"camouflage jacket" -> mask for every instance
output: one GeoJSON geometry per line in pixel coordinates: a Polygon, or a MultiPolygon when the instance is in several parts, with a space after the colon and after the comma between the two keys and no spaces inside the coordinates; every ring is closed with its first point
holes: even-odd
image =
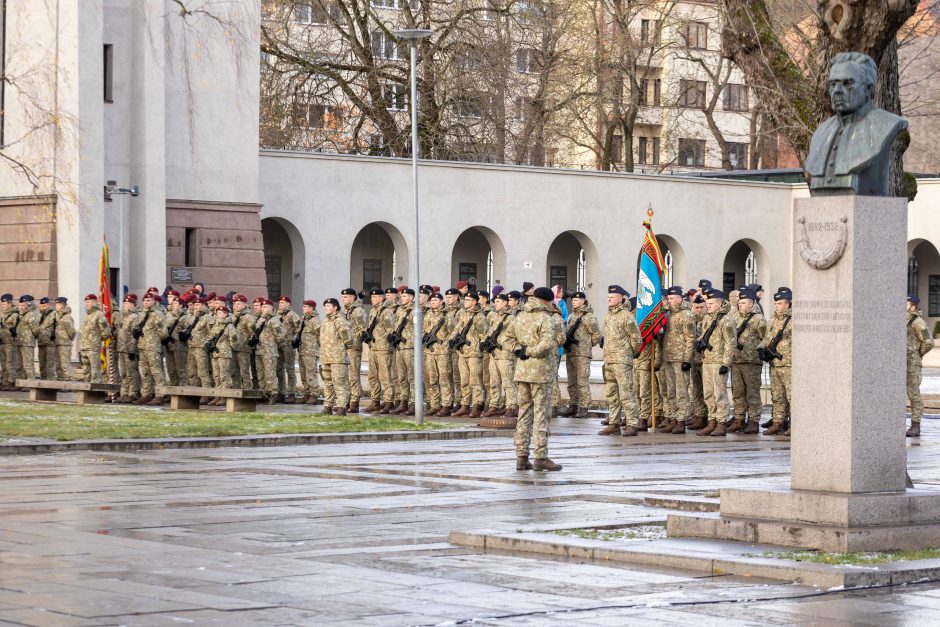
{"type": "Polygon", "coordinates": [[[167,349],[173,351],[183,350],[186,346],[185,343],[181,342],[178,334],[188,326],[186,311],[181,308],[176,311],[171,310],[166,314],[165,319],[169,341],[166,345],[167,349]]]}
{"type": "Polygon", "coordinates": [[[135,309],[129,312],[125,311],[119,316],[115,315],[111,317],[114,324],[117,350],[119,353],[134,354],[138,353],[138,340],[134,337],[132,332],[139,324],[140,320],[138,311],[135,309]]]}
{"type": "Polygon", "coordinates": [[[209,330],[206,349],[211,358],[231,358],[234,344],[238,339],[238,333],[236,329],[235,322],[231,315],[230,313],[223,318],[214,317],[209,330]],[[211,352],[209,344],[215,342],[215,350],[211,352]]]}
{"type": "Polygon", "coordinates": [[[75,329],[70,307],[66,305],[61,312],[54,312],[55,319],[54,328],[55,335],[54,342],[55,346],[71,346],[75,336],[75,329]]]}
{"type": "Polygon", "coordinates": [[[642,345],[642,338],[633,315],[629,310],[625,302],[613,308],[609,308],[604,327],[604,363],[619,363],[632,364],[634,357],[642,345]]]}
{"type": "MultiPolygon", "coordinates": [[[[699,317],[692,313],[692,319],[694,326],[696,340],[701,335],[702,331],[702,324],[705,316],[699,317]]],[[[701,353],[694,349],[694,340],[693,343],[693,350],[692,363],[695,365],[701,365],[703,360],[701,353]]]]}
{"type": "Polygon", "coordinates": [[[189,348],[203,350],[209,335],[209,331],[212,324],[212,314],[203,309],[190,315],[190,327],[191,329],[188,344],[189,348]]]}
{"type": "Polygon", "coordinates": [[[326,316],[320,326],[320,361],[324,364],[349,364],[347,349],[354,343],[350,331],[349,322],[338,311],[326,316]]]}
{"type": "Polygon", "coordinates": [[[104,315],[98,307],[97,305],[86,311],[81,327],[80,350],[100,353],[103,341],[111,337],[111,329],[104,315]]]}
{"type": "Polygon", "coordinates": [[[138,340],[138,347],[140,351],[156,351],[158,352],[162,350],[162,341],[168,337],[168,332],[163,313],[155,305],[149,309],[141,309],[139,326],[143,334],[138,340]]]}
{"type": "Polygon", "coordinates": [[[590,358],[592,354],[592,347],[598,343],[600,338],[600,330],[592,308],[589,304],[585,304],[578,308],[572,309],[566,322],[566,337],[577,324],[573,337],[578,343],[572,343],[567,351],[569,355],[577,357],[585,357],[590,358]]]}
{"type": "Polygon", "coordinates": [[[409,349],[413,350],[415,348],[414,333],[414,322],[415,302],[410,305],[398,307],[395,318],[393,322],[393,332],[398,330],[400,326],[403,340],[397,347],[399,349],[409,349]]]}
{"type": "Polygon", "coordinates": [[[759,347],[764,348],[768,348],[783,328],[783,333],[779,342],[776,348],[776,352],[781,355],[782,359],[774,359],[769,363],[774,367],[791,367],[792,325],[791,314],[792,310],[788,308],[781,313],[774,313],[764,339],[760,342],[759,347]],[[784,330],[785,322],[786,326],[784,330]]]}
{"type": "Polygon", "coordinates": [[[537,298],[530,298],[522,311],[515,317],[506,341],[514,349],[525,347],[526,359],[516,359],[514,381],[519,382],[547,384],[553,380],[555,364],[553,354],[558,350],[557,335],[560,330],[557,317],[553,315],[550,305],[537,298]]]}
{"type": "Polygon", "coordinates": [[[487,337],[491,337],[495,334],[498,334],[493,338],[497,347],[492,353],[493,358],[501,360],[511,360],[516,358],[512,352],[515,348],[512,344],[512,335],[511,328],[515,321],[515,317],[511,309],[507,306],[501,312],[494,310],[488,314],[488,326],[487,337]]]}
{"type": "Polygon", "coordinates": [[[373,306],[369,314],[367,328],[371,327],[374,340],[370,346],[371,350],[382,352],[388,352],[390,348],[387,338],[388,334],[392,332],[392,322],[389,315],[392,310],[387,301],[377,306],[373,306]]]}
{"type": "Polygon", "coordinates": [[[40,321],[39,314],[35,309],[31,309],[25,313],[20,314],[15,327],[17,334],[15,340],[15,344],[19,346],[35,346],[37,336],[40,330],[40,321]]]}
{"type": "Polygon", "coordinates": [[[39,346],[52,346],[51,335],[52,330],[55,320],[55,310],[50,308],[45,311],[38,311],[39,319],[39,331],[37,337],[37,342],[39,346]]]}
{"type": "Polygon", "coordinates": [[[732,363],[745,363],[758,364],[762,363],[757,353],[757,348],[764,339],[767,332],[767,324],[756,304],[747,313],[733,312],[729,315],[734,329],[735,341],[732,353],[732,363]]]}
{"type": "Polygon", "coordinates": [[[283,333],[279,317],[275,313],[267,314],[262,313],[256,320],[254,333],[260,331],[258,335],[258,343],[255,350],[257,356],[278,357],[278,346],[282,339],[283,333]]]}
{"type": "Polygon", "coordinates": [[[287,347],[291,347],[294,340],[295,340],[299,330],[301,322],[301,317],[288,306],[282,310],[279,310],[276,315],[279,319],[282,331],[282,336],[277,345],[282,348],[287,347]]]}
{"type": "Polygon", "coordinates": [[[703,355],[703,364],[718,364],[726,366],[730,366],[735,343],[733,322],[729,319],[730,305],[726,300],[715,314],[706,313],[702,322],[698,339],[703,339],[714,322],[715,326],[709,340],[711,350],[706,349],[703,355]]]}
{"type": "Polygon", "coordinates": [[[236,336],[232,344],[232,350],[236,352],[249,352],[253,349],[247,344],[254,332],[256,318],[247,308],[243,311],[231,314],[231,315],[236,332],[236,336]]]}
{"type": "Polygon", "coordinates": [[[349,323],[350,331],[353,338],[353,345],[350,350],[362,350],[362,335],[366,328],[367,324],[367,317],[365,312],[361,306],[356,303],[354,303],[344,308],[343,314],[349,323]]]}
{"type": "Polygon", "coordinates": [[[437,355],[449,353],[448,338],[452,330],[453,319],[446,311],[443,307],[436,309],[428,308],[423,319],[423,337],[433,332],[437,328],[433,337],[435,341],[430,348],[425,348],[426,353],[437,355]]]}
{"type": "Polygon", "coordinates": [[[466,338],[467,342],[457,353],[469,357],[481,357],[480,342],[485,336],[488,327],[486,318],[478,304],[469,309],[461,309],[456,318],[454,327],[448,340],[453,340],[466,329],[466,338]]]}
{"type": "Polygon", "coordinates": [[[321,322],[319,317],[314,311],[308,314],[305,314],[301,322],[300,342],[299,349],[301,355],[309,355],[318,356],[320,347],[319,343],[321,322]]]}
{"type": "Polygon", "coordinates": [[[694,316],[687,303],[683,302],[677,307],[669,307],[668,321],[663,342],[663,354],[665,361],[679,363],[693,363],[694,344],[697,334],[694,316]]]}
{"type": "Polygon", "coordinates": [[[922,357],[928,353],[934,346],[934,341],[931,337],[926,323],[923,319],[920,310],[915,313],[908,313],[907,328],[907,362],[909,367],[922,365],[922,357]]]}
{"type": "Polygon", "coordinates": [[[13,344],[14,342],[11,331],[15,327],[19,317],[19,314],[15,307],[11,306],[8,311],[0,313],[0,343],[7,344],[13,344]]]}

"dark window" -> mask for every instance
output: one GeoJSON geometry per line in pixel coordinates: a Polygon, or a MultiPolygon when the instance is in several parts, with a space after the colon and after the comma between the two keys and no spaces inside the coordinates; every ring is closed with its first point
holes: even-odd
{"type": "Polygon", "coordinates": [[[708,27],[706,23],[690,21],[684,23],[679,30],[682,43],[685,47],[695,49],[707,49],[707,43],[708,27]]]}
{"type": "Polygon", "coordinates": [[[736,289],[737,284],[736,279],[736,274],[733,272],[723,272],[723,291],[727,294],[729,294],[736,289]]]}
{"type": "Polygon", "coordinates": [[[680,80],[680,87],[679,106],[701,108],[705,108],[706,88],[706,82],[693,80],[680,80]]]}
{"type": "Polygon", "coordinates": [[[642,79],[640,85],[640,100],[639,104],[642,106],[660,106],[661,92],[661,79],[642,79]]]}
{"type": "Polygon", "coordinates": [[[462,262],[458,264],[458,281],[462,281],[472,279],[476,280],[477,274],[477,263],[462,262]]]}
{"type": "Polygon", "coordinates": [[[907,290],[907,294],[918,294],[919,290],[919,264],[916,256],[912,254],[909,256],[908,265],[907,290]]]}
{"type": "Polygon", "coordinates": [[[748,86],[741,84],[726,84],[723,95],[723,105],[725,110],[730,111],[748,111],[748,86]]]}
{"type": "Polygon", "coordinates": [[[553,286],[556,285],[560,285],[563,292],[567,290],[567,278],[568,270],[567,266],[550,266],[550,279],[549,284],[553,286]]]}
{"type": "Polygon", "coordinates": [[[535,73],[537,70],[536,58],[535,51],[529,48],[522,48],[516,51],[516,71],[523,73],[535,73]]]}
{"type": "Polygon", "coordinates": [[[639,137],[638,142],[638,156],[637,160],[639,164],[648,164],[648,137],[639,137]]]}
{"type": "Polygon", "coordinates": [[[274,297],[278,295],[283,294],[281,284],[281,276],[282,257],[279,255],[275,256],[269,255],[265,255],[266,282],[269,296],[274,297]]]}
{"type": "Polygon", "coordinates": [[[387,83],[382,86],[383,97],[386,109],[394,111],[407,111],[408,105],[409,88],[405,85],[387,83]]]}
{"type": "Polygon", "coordinates": [[[513,113],[514,119],[525,123],[528,118],[531,105],[531,99],[528,97],[520,96],[515,98],[513,113]]]}
{"type": "Polygon", "coordinates": [[[928,317],[940,317],[940,275],[928,275],[928,317]]]}
{"type": "Polygon", "coordinates": [[[404,48],[397,43],[394,38],[383,31],[374,31],[371,35],[371,49],[373,57],[378,59],[397,60],[404,58],[403,52],[404,48]]]}
{"type": "Polygon", "coordinates": [[[195,260],[196,259],[197,247],[196,228],[185,228],[184,253],[184,266],[188,267],[192,267],[196,265],[195,260]]]}
{"type": "Polygon", "coordinates": [[[104,102],[113,102],[113,44],[104,44],[103,49],[103,71],[104,93],[104,102]]]}
{"type": "Polygon", "coordinates": [[[657,166],[660,162],[660,141],[661,141],[659,137],[654,137],[652,140],[652,164],[657,166]]]}
{"type": "Polygon", "coordinates": [[[646,45],[659,45],[661,41],[661,20],[651,20],[645,19],[641,21],[641,32],[640,34],[641,44],[646,45]]]}
{"type": "Polygon", "coordinates": [[[732,166],[736,169],[746,169],[747,167],[748,144],[741,142],[728,142],[729,157],[732,166]]]}
{"type": "Polygon", "coordinates": [[[704,166],[705,144],[705,140],[700,140],[684,138],[680,138],[678,146],[678,165],[683,166],[704,166]]]}
{"type": "Polygon", "coordinates": [[[382,289],[382,259],[363,259],[362,282],[363,290],[382,289]]]}

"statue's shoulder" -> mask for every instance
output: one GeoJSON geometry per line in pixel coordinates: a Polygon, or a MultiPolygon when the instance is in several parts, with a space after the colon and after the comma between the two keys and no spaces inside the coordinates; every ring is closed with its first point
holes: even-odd
{"type": "Polygon", "coordinates": [[[908,127],[908,123],[906,119],[883,109],[876,108],[871,110],[865,117],[863,123],[870,131],[877,135],[895,133],[908,127]]]}
{"type": "Polygon", "coordinates": [[[810,146],[805,163],[805,168],[811,175],[816,176],[822,175],[824,171],[826,158],[828,153],[829,144],[839,125],[838,116],[831,116],[820,124],[814,132],[812,137],[810,146]]]}

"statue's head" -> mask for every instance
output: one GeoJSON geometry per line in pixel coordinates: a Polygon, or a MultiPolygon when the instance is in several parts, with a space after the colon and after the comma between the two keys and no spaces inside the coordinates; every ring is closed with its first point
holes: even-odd
{"type": "Polygon", "coordinates": [[[838,114],[846,114],[854,112],[861,108],[864,104],[872,99],[877,78],[877,67],[873,60],[868,55],[858,52],[837,53],[833,58],[828,81],[828,88],[833,110],[838,114]]]}

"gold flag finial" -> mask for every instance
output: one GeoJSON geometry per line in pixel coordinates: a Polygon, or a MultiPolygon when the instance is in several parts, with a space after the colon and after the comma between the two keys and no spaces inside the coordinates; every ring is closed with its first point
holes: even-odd
{"type": "Polygon", "coordinates": [[[647,216],[651,219],[653,218],[654,212],[651,203],[650,203],[647,210],[647,216]]]}

